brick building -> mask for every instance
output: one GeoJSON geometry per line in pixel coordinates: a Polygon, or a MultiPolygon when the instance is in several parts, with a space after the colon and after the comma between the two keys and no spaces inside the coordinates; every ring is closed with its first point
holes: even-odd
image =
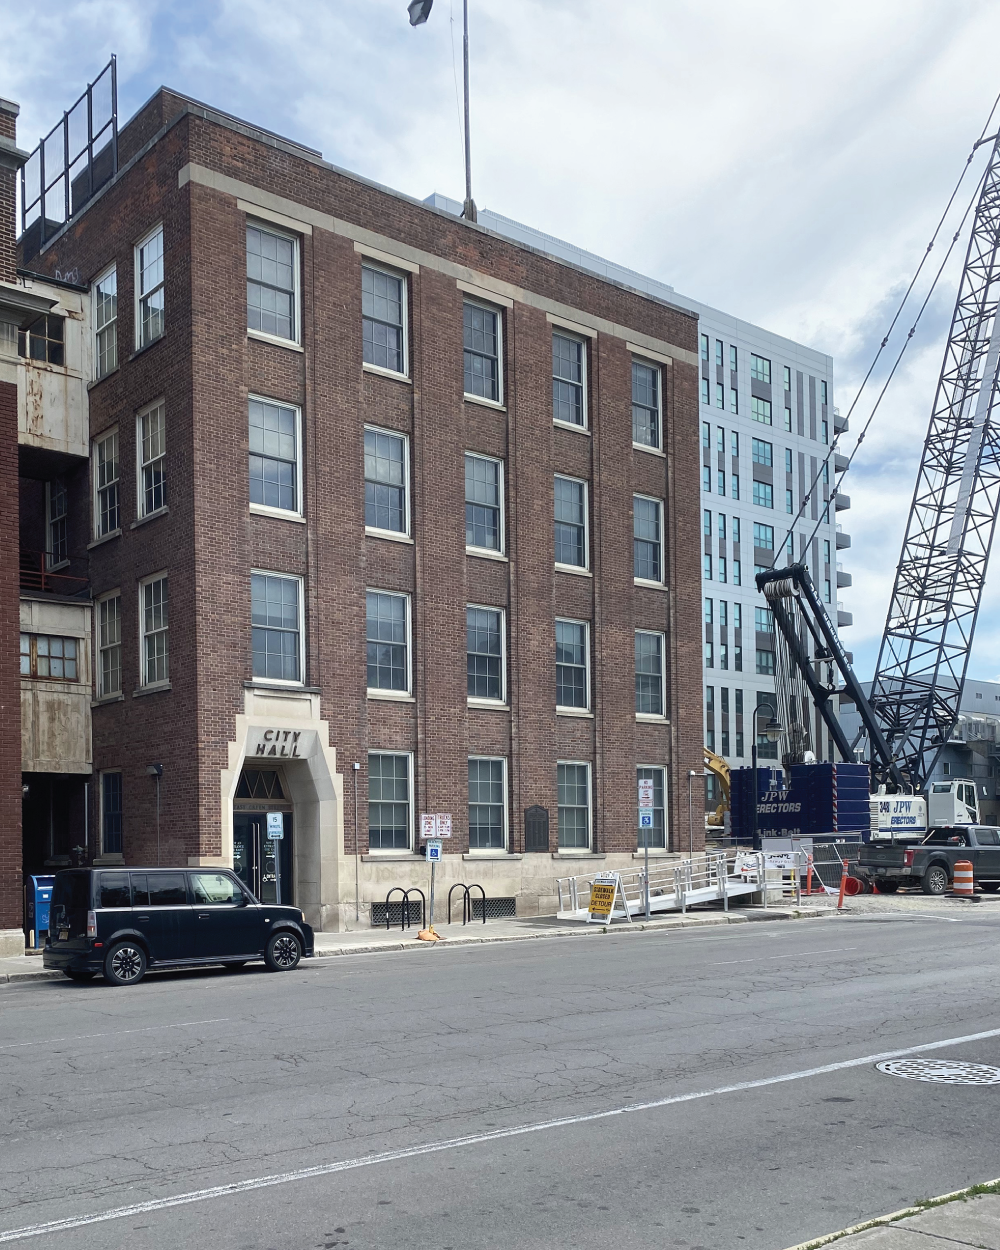
{"type": "MultiPolygon", "coordinates": [[[[21,477],[21,538],[40,525],[49,552],[54,495],[65,519],[67,560],[85,560],[93,609],[93,784],[85,789],[87,853],[94,862],[232,864],[266,900],[277,888],[325,930],[369,923],[390,886],[426,883],[418,814],[452,813],[443,880],[476,881],[522,914],[554,910],[554,877],[631,864],[639,846],[637,779],[653,780],[655,854],[701,847],[703,828],[689,828],[687,771],[700,767],[702,740],[698,320],[692,313],[330,166],[316,153],[162,88],[119,132],[114,172],[53,230],[24,232],[19,260],[21,288],[73,275],[65,295],[87,288],[89,468],[66,464],[40,490],[21,477]]],[[[40,854],[25,831],[25,865],[40,854]]],[[[69,862],[62,844],[44,862],[69,862]]]]}

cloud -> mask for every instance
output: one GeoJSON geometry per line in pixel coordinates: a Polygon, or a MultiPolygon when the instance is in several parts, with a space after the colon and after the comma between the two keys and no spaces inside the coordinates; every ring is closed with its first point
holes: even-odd
{"type": "MultiPolygon", "coordinates": [[[[841,0],[830,6],[791,0],[718,0],[710,6],[693,0],[471,0],[473,190],[479,203],[661,279],[693,297],[834,355],[836,404],[845,413],[992,102],[992,83],[968,69],[1000,38],[1000,6],[977,0],[956,7],[931,0],[841,0]]],[[[120,115],[125,118],[162,83],[322,150],[328,160],[419,197],[436,190],[462,198],[461,135],[456,93],[461,87],[461,0],[437,0],[427,25],[410,29],[403,0],[73,0],[47,15],[43,40],[34,14],[23,6],[6,15],[0,65],[5,94],[22,102],[22,145],[49,128],[114,49],[119,55],[120,115]]],[[[865,676],[874,662],[951,312],[959,264],[951,265],[844,485],[854,506],[839,518],[854,542],[840,557],[855,583],[839,593],[857,622],[844,636],[865,676]]],[[[971,672],[993,676],[1000,588],[994,575],[988,587],[971,672]]],[[[866,398],[852,416],[850,446],[871,407],[866,398]]]]}

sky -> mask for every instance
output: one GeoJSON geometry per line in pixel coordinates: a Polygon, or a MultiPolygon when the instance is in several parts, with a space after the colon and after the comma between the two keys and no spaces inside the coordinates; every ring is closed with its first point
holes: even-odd
{"type": "MultiPolygon", "coordinates": [[[[846,414],[1000,89],[981,52],[1000,45],[1000,6],[987,0],[832,0],[713,0],[470,0],[473,190],[477,203],[667,282],[680,292],[834,356],[834,403],[846,414]]],[[[320,150],[328,161],[418,197],[437,191],[462,199],[461,0],[436,0],[428,24],[411,29],[403,0],[51,0],[42,24],[30,6],[7,7],[0,53],[0,95],[20,102],[19,145],[31,149],[110,57],[118,54],[119,117],[129,117],[162,83],[320,150]]],[[[854,542],[840,557],[854,584],[839,593],[856,624],[842,632],[862,679],[873,671],[964,254],[963,238],[944,273],[843,486],[853,505],[840,519],[854,542]]],[[[994,567],[986,589],[969,675],[1000,681],[1000,568],[994,567]]],[[[872,387],[861,395],[841,449],[850,452],[878,391],[872,387]]],[[[981,150],[957,199],[956,225],[986,159],[981,150]]],[[[906,311],[883,360],[892,360],[913,320],[906,311]]],[[[948,225],[926,268],[936,267],[956,226],[948,225]]]]}

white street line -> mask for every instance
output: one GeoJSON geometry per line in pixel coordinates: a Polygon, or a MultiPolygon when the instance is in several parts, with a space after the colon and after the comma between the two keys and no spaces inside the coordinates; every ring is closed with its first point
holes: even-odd
{"type": "Polygon", "coordinates": [[[718,961],[713,961],[707,966],[721,966],[729,964],[738,964],[794,958],[799,959],[808,959],[814,956],[831,953],[841,953],[858,949],[851,946],[851,948],[832,948],[818,951],[796,952],[770,956],[763,955],[758,957],[738,960],[718,961]]]}
{"type": "Polygon", "coordinates": [[[103,1212],[48,1222],[0,1232],[0,1244],[41,1236],[246,1192],[459,1148],[478,1145],[558,1128],[578,1125],[731,1093],[736,1093],[869,1065],[882,1061],[1000,1037],[1000,1028],[887,1051],[795,1072],[629,1105],[614,1109],[523,1125],[387,1151],[284,1173],[260,1177],[111,1209],[103,1212]]]}
{"type": "Polygon", "coordinates": [[[159,1031],[165,1029],[189,1027],[213,1023],[228,1022],[228,1018],[220,1018],[157,1026],[151,1026],[138,1029],[132,1029],[88,1035],[77,1035],[65,1038],[53,1039],[42,1039],[19,1043],[0,1044],[0,1050],[42,1045],[50,1046],[78,1040],[88,1040],[105,1037],[116,1037],[151,1031],[159,1031]]]}

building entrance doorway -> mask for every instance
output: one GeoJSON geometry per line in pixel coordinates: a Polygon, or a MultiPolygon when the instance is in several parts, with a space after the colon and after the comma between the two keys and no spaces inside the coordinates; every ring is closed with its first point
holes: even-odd
{"type": "Polygon", "coordinates": [[[291,803],[286,800],[282,777],[278,771],[246,768],[241,774],[234,803],[233,830],[233,867],[238,876],[262,903],[293,903],[292,860],[293,813],[291,803]]]}

